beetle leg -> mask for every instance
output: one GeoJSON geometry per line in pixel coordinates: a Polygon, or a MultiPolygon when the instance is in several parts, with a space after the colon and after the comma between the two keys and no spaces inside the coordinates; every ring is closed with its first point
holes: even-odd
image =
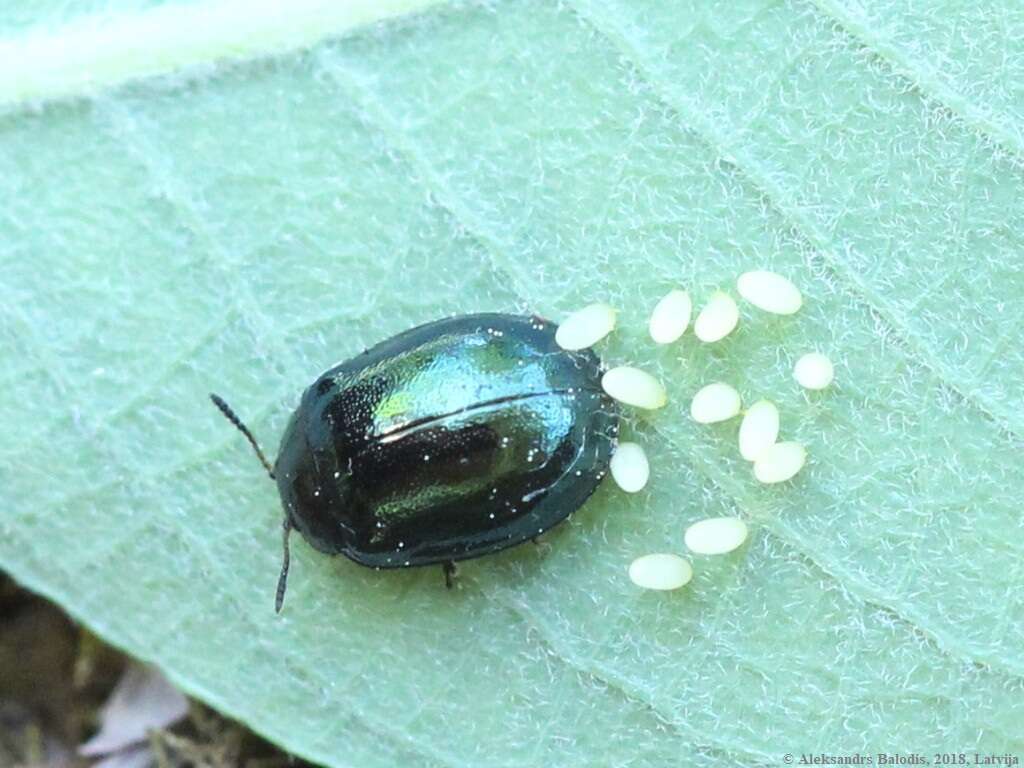
{"type": "Polygon", "coordinates": [[[536,547],[538,552],[545,552],[549,549],[551,545],[546,535],[542,535],[538,534],[530,539],[531,543],[536,547]]]}
{"type": "Polygon", "coordinates": [[[452,561],[445,561],[442,565],[446,588],[452,589],[454,585],[453,580],[457,570],[455,563],[452,561]]]}

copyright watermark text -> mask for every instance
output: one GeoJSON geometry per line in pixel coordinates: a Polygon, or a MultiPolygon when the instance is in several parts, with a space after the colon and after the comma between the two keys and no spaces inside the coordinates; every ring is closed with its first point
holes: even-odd
{"type": "Polygon", "coordinates": [[[868,753],[833,754],[819,752],[815,753],[786,753],[783,757],[784,765],[807,766],[851,765],[892,766],[981,766],[1009,768],[1020,765],[1020,755],[1009,753],[998,754],[977,752],[893,753],[878,752],[868,753]]]}

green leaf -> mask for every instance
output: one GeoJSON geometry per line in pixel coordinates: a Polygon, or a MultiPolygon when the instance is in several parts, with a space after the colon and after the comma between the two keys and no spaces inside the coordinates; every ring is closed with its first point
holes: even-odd
{"type": "MultiPolygon", "coordinates": [[[[1024,598],[1022,348],[1021,42],[1020,9],[870,1],[698,3],[580,0],[557,6],[539,1],[446,7],[333,38],[348,25],[232,47],[238,30],[224,22],[192,37],[186,23],[160,44],[170,68],[271,51],[278,56],[152,79],[147,59],[97,51],[113,89],[36,108],[38,99],[92,87],[68,67],[26,88],[0,77],[8,113],[0,121],[0,329],[7,396],[0,401],[1,566],[117,644],[164,669],[178,684],[299,754],[332,766],[777,765],[785,752],[1024,752],[1024,598]],[[597,299],[620,308],[620,330],[600,348],[607,362],[632,362],[659,374],[671,394],[667,409],[628,420],[653,461],[649,490],[630,498],[608,485],[547,542],[465,564],[455,594],[433,569],[381,574],[317,554],[296,538],[288,605],[273,615],[281,511],[276,494],[242,440],[205,400],[208,390],[222,392],[271,448],[304,386],[324,367],[402,329],[443,315],[484,309],[534,311],[554,318],[597,299]],[[699,301],[758,266],[788,274],[805,292],[804,310],[782,319],[745,307],[739,330],[720,344],[656,347],[645,337],[646,314],[669,287],[686,286],[699,301]],[[736,449],[736,423],[698,427],[687,416],[691,393],[713,379],[733,383],[748,402],[767,396],[781,405],[784,435],[808,444],[812,462],[792,484],[759,487],[736,449]],[[681,593],[639,593],[624,576],[630,559],[646,552],[680,550],[687,523],[722,513],[749,519],[753,540],[734,556],[695,559],[695,580],[681,593]],[[837,384],[821,394],[801,392],[790,375],[796,357],[818,348],[837,362],[837,384]]],[[[6,54],[70,39],[88,53],[89,15],[59,27],[64,8],[23,4],[0,18],[6,54]]],[[[113,4],[115,29],[206,5],[113,4]]],[[[8,57],[25,74],[49,59],[8,57]]],[[[315,31],[313,14],[294,24],[315,31]]]]}

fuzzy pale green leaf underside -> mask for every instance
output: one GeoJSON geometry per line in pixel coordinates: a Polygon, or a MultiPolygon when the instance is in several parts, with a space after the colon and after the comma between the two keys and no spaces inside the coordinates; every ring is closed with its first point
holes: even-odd
{"type": "MultiPolygon", "coordinates": [[[[1024,695],[1021,416],[1021,146],[1012,37],[995,34],[1022,21],[1011,7],[957,33],[955,9],[861,2],[688,4],[574,1],[560,8],[540,2],[444,8],[263,61],[226,65],[197,79],[155,79],[32,112],[15,104],[0,124],[0,335],[5,350],[0,565],[132,653],[157,663],[183,686],[298,753],[331,765],[674,765],[776,764],[783,752],[968,749],[1024,752],[1019,726],[1024,695]],[[656,371],[669,388],[670,406],[628,425],[653,460],[650,490],[631,498],[609,487],[542,545],[467,564],[453,595],[433,570],[378,575],[296,544],[289,604],[280,619],[272,614],[281,517],[275,492],[239,437],[204,400],[209,389],[224,393],[272,448],[301,389],[319,370],[399,330],[442,315],[485,309],[534,311],[554,317],[597,299],[620,308],[620,327],[601,354],[656,371]],[[702,299],[755,266],[785,272],[805,290],[805,310],[788,319],[745,309],[738,332],[710,349],[691,338],[658,350],[644,337],[647,312],[666,290],[680,284],[702,299]],[[780,403],[784,436],[808,443],[813,461],[792,485],[760,488],[736,450],[736,424],[697,427],[687,417],[689,395],[713,379],[780,403]],[[624,576],[631,557],[680,548],[686,523],[722,513],[748,518],[753,540],[733,557],[698,560],[690,587],[668,596],[637,592],[624,576]],[[789,375],[793,360],[815,348],[837,361],[837,385],[820,395],[801,392],[789,375]]],[[[34,33],[11,11],[0,29],[15,45],[34,33]]]]}

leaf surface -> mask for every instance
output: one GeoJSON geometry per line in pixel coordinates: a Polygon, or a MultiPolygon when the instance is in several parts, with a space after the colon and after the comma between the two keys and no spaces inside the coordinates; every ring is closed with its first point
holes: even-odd
{"type": "MultiPolygon", "coordinates": [[[[986,81],[979,73],[1014,41],[984,36],[1017,16],[994,8],[964,43],[938,5],[754,2],[723,4],[574,1],[454,5],[263,59],[223,65],[200,76],[134,80],[115,89],[33,110],[15,103],[0,123],[0,252],[4,273],[0,331],[8,396],[2,400],[0,565],[118,644],[294,752],[333,766],[707,765],[776,764],[783,753],[959,750],[1023,753],[1024,649],[1021,395],[1022,185],[1012,64],[986,81]],[[321,370],[400,330],[442,315],[481,310],[534,311],[555,319],[593,300],[620,308],[620,330],[600,348],[607,362],[645,366],[666,382],[671,403],[660,413],[630,416],[627,432],[645,444],[653,468],[648,491],[629,497],[606,484],[580,514],[542,543],[464,565],[455,595],[433,570],[378,574],[316,553],[296,539],[286,612],[271,612],[279,556],[280,503],[242,440],[204,399],[211,389],[224,394],[271,450],[303,388],[321,370]],[[739,330],[720,344],[655,347],[646,336],[647,313],[670,287],[687,287],[698,302],[751,268],[776,269],[802,287],[805,309],[784,319],[744,306],[739,330]],[[715,379],[733,383],[748,403],[765,396],[780,404],[783,436],[809,445],[811,464],[791,485],[760,487],[736,449],[737,423],[698,427],[688,417],[689,397],[715,379]],[[645,552],[680,550],[687,523],[732,513],[751,522],[752,541],[731,557],[695,559],[695,581],[677,594],[639,593],[624,576],[630,559],[645,552]],[[836,361],[837,383],[824,393],[804,393],[791,378],[792,362],[814,348],[836,361]]],[[[3,29],[16,44],[25,32],[9,15],[3,29]]]]}

